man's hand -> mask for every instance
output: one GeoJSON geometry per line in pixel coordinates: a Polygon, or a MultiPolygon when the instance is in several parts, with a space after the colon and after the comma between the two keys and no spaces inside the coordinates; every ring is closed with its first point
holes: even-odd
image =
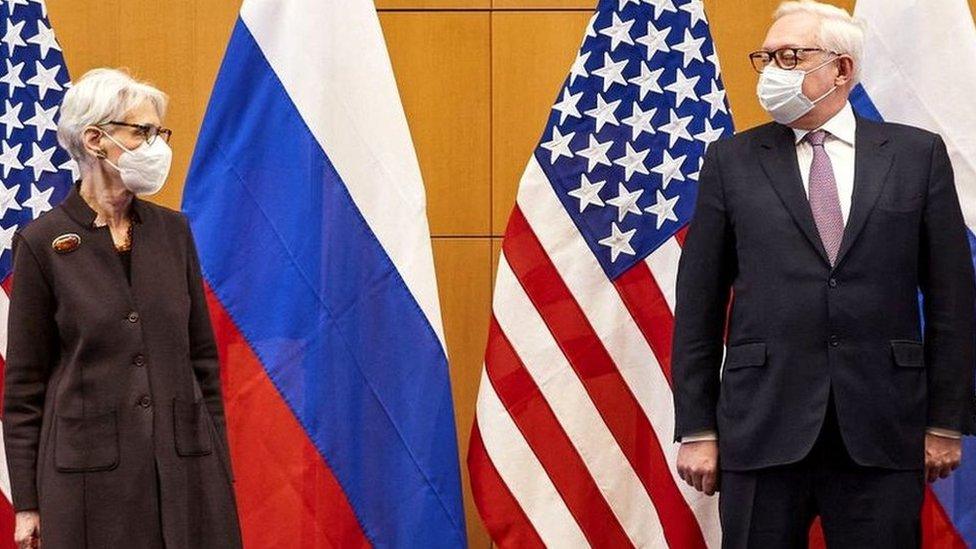
{"type": "Polygon", "coordinates": [[[706,440],[695,442],[687,442],[680,445],[677,461],[677,469],[680,477],[693,487],[709,496],[713,495],[718,487],[718,442],[713,440],[706,440]]]}
{"type": "Polygon", "coordinates": [[[36,549],[40,547],[40,517],[38,511],[21,511],[16,513],[15,518],[15,529],[14,538],[18,549],[36,549]]]}
{"type": "MultiPolygon", "coordinates": [[[[927,481],[931,483],[940,478],[947,478],[953,470],[959,467],[961,460],[961,440],[926,433],[925,440],[925,471],[927,481]]],[[[679,453],[679,464],[680,462],[680,451],[679,453]]]]}

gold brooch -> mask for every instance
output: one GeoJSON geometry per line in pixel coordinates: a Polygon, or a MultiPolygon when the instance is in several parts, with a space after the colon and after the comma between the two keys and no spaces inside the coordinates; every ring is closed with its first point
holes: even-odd
{"type": "Polygon", "coordinates": [[[59,253],[68,253],[78,248],[81,242],[81,237],[75,233],[66,233],[55,238],[52,242],[52,248],[59,253]]]}

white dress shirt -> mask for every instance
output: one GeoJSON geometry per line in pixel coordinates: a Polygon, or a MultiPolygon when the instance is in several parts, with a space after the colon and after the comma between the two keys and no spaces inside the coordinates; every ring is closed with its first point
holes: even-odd
{"type": "MultiPolygon", "coordinates": [[[[850,103],[846,103],[842,109],[819,128],[827,132],[824,147],[830,159],[836,182],[843,220],[846,226],[851,208],[854,186],[856,120],[850,103]]],[[[797,159],[805,193],[809,198],[809,179],[813,156],[813,146],[803,138],[813,130],[794,129],[797,159]]],[[[705,440],[717,440],[717,435],[714,431],[708,430],[682,437],[681,442],[693,442],[705,440]]],[[[927,433],[950,438],[961,438],[961,433],[946,429],[929,427],[927,433]]]]}

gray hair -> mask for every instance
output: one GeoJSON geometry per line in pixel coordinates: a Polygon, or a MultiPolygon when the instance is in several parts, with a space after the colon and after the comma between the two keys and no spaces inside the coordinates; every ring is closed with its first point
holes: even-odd
{"type": "Polygon", "coordinates": [[[842,8],[813,0],[795,0],[782,2],[773,15],[774,21],[791,14],[802,13],[815,16],[820,20],[819,42],[817,46],[833,52],[849,55],[854,61],[854,71],[852,78],[854,85],[859,81],[864,39],[864,25],[863,21],[852,16],[849,12],[842,8]]]}
{"type": "Polygon", "coordinates": [[[154,106],[160,118],[164,117],[168,103],[168,96],[150,84],[136,80],[125,71],[108,68],[97,68],[87,72],[70,87],[65,94],[61,105],[57,131],[58,142],[80,166],[85,172],[93,160],[85,150],[83,134],[86,127],[123,119],[128,112],[147,101],[154,106]]]}

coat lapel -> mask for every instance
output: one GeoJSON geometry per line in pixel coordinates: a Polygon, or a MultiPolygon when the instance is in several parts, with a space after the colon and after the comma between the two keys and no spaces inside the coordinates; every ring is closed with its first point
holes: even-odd
{"type": "Polygon", "coordinates": [[[829,264],[829,259],[819,235],[803,185],[799,169],[793,131],[785,126],[774,123],[760,141],[760,161],[769,181],[794,220],[825,263],[829,264]]]}
{"type": "Polygon", "coordinates": [[[885,148],[888,139],[883,133],[879,124],[858,117],[856,131],[854,184],[851,210],[848,218],[835,265],[835,269],[840,266],[846,255],[853,245],[863,228],[880,195],[891,167],[892,159],[890,152],[885,148]]]}

